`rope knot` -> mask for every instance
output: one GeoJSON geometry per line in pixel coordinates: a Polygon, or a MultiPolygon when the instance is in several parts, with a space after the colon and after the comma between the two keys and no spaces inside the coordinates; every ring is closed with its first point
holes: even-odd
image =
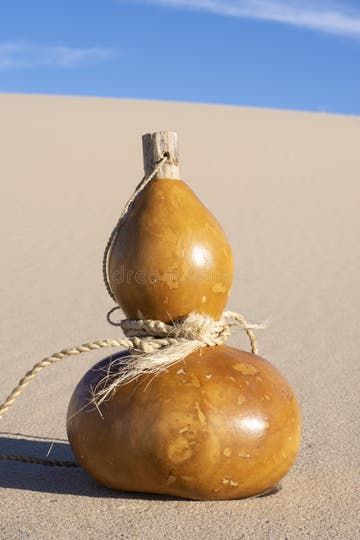
{"type": "Polygon", "coordinates": [[[189,341],[196,341],[200,342],[202,346],[213,346],[222,344],[227,338],[230,335],[229,326],[224,319],[216,321],[209,316],[196,313],[192,313],[181,321],[175,324],[175,329],[174,331],[175,337],[189,341]]]}
{"type": "Polygon", "coordinates": [[[257,354],[256,337],[253,330],[262,326],[248,323],[243,316],[235,312],[228,311],[224,312],[220,320],[215,320],[207,315],[196,313],[191,313],[186,317],[171,324],[155,320],[133,320],[127,319],[116,322],[111,319],[111,313],[121,308],[117,306],[108,312],[108,321],[115,326],[120,326],[126,337],[126,346],[131,354],[115,359],[112,363],[105,376],[94,390],[93,400],[96,405],[100,405],[118,386],[129,383],[142,375],[155,376],[202,347],[222,345],[230,335],[231,326],[244,329],[250,340],[252,353],[257,354]]]}

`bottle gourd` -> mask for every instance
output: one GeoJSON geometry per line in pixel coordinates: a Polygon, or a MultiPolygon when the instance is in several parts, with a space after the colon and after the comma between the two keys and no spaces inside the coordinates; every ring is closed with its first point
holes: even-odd
{"type": "MultiPolygon", "coordinates": [[[[85,375],[76,388],[69,404],[67,425],[69,441],[80,465],[100,483],[113,489],[171,495],[194,499],[232,499],[253,496],[270,490],[290,469],[298,452],[300,437],[300,416],[298,404],[290,386],[274,366],[258,356],[224,345],[203,348],[191,354],[152,379],[142,374],[133,382],[118,387],[109,398],[100,405],[100,412],[90,404],[92,390],[101,379],[111,362],[128,354],[123,352],[102,360],[85,375]]],[[[229,296],[233,277],[233,260],[231,248],[219,223],[179,177],[177,141],[176,133],[161,132],[143,137],[145,173],[149,173],[166,152],[168,159],[160,168],[156,175],[137,197],[122,220],[112,244],[108,260],[108,273],[111,290],[127,318],[175,321],[194,311],[220,319],[229,296]]]]}

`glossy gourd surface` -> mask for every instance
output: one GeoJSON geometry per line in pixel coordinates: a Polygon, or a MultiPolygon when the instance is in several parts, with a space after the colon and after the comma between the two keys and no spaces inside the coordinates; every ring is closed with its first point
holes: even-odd
{"type": "Polygon", "coordinates": [[[217,221],[186,184],[180,180],[166,179],[157,179],[151,181],[137,197],[121,224],[109,255],[108,268],[109,280],[114,296],[128,318],[139,319],[147,318],[169,322],[183,317],[194,311],[210,315],[215,319],[220,318],[228,299],[233,277],[233,261],[231,248],[221,227],[217,221]]]}
{"type": "Polygon", "coordinates": [[[99,381],[110,362],[125,353],[107,358],[92,368],[82,379],[75,390],[68,409],[68,435],[73,450],[81,466],[103,485],[120,490],[166,494],[195,499],[229,499],[246,497],[262,493],[276,484],[290,469],[298,451],[300,439],[300,414],[296,399],[288,383],[269,362],[252,354],[223,345],[203,349],[190,355],[154,378],[143,376],[136,381],[118,388],[108,401],[101,405],[101,415],[92,405],[86,406],[91,397],[90,390],[99,381]]]}

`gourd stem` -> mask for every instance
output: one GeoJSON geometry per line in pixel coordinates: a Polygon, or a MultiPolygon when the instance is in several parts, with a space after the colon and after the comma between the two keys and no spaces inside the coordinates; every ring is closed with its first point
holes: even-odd
{"type": "Polygon", "coordinates": [[[143,143],[144,169],[146,175],[151,172],[162,157],[166,155],[167,159],[159,168],[154,178],[171,179],[180,179],[179,158],[178,137],[176,132],[168,131],[160,131],[158,132],[145,134],[142,139],[143,143]]]}

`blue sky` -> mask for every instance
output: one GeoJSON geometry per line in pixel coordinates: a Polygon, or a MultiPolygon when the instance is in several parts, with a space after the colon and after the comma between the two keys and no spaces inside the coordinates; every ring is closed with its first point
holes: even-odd
{"type": "Polygon", "coordinates": [[[89,0],[0,0],[0,92],[88,95],[149,99],[176,100],[355,114],[360,114],[360,0],[89,0]]]}

